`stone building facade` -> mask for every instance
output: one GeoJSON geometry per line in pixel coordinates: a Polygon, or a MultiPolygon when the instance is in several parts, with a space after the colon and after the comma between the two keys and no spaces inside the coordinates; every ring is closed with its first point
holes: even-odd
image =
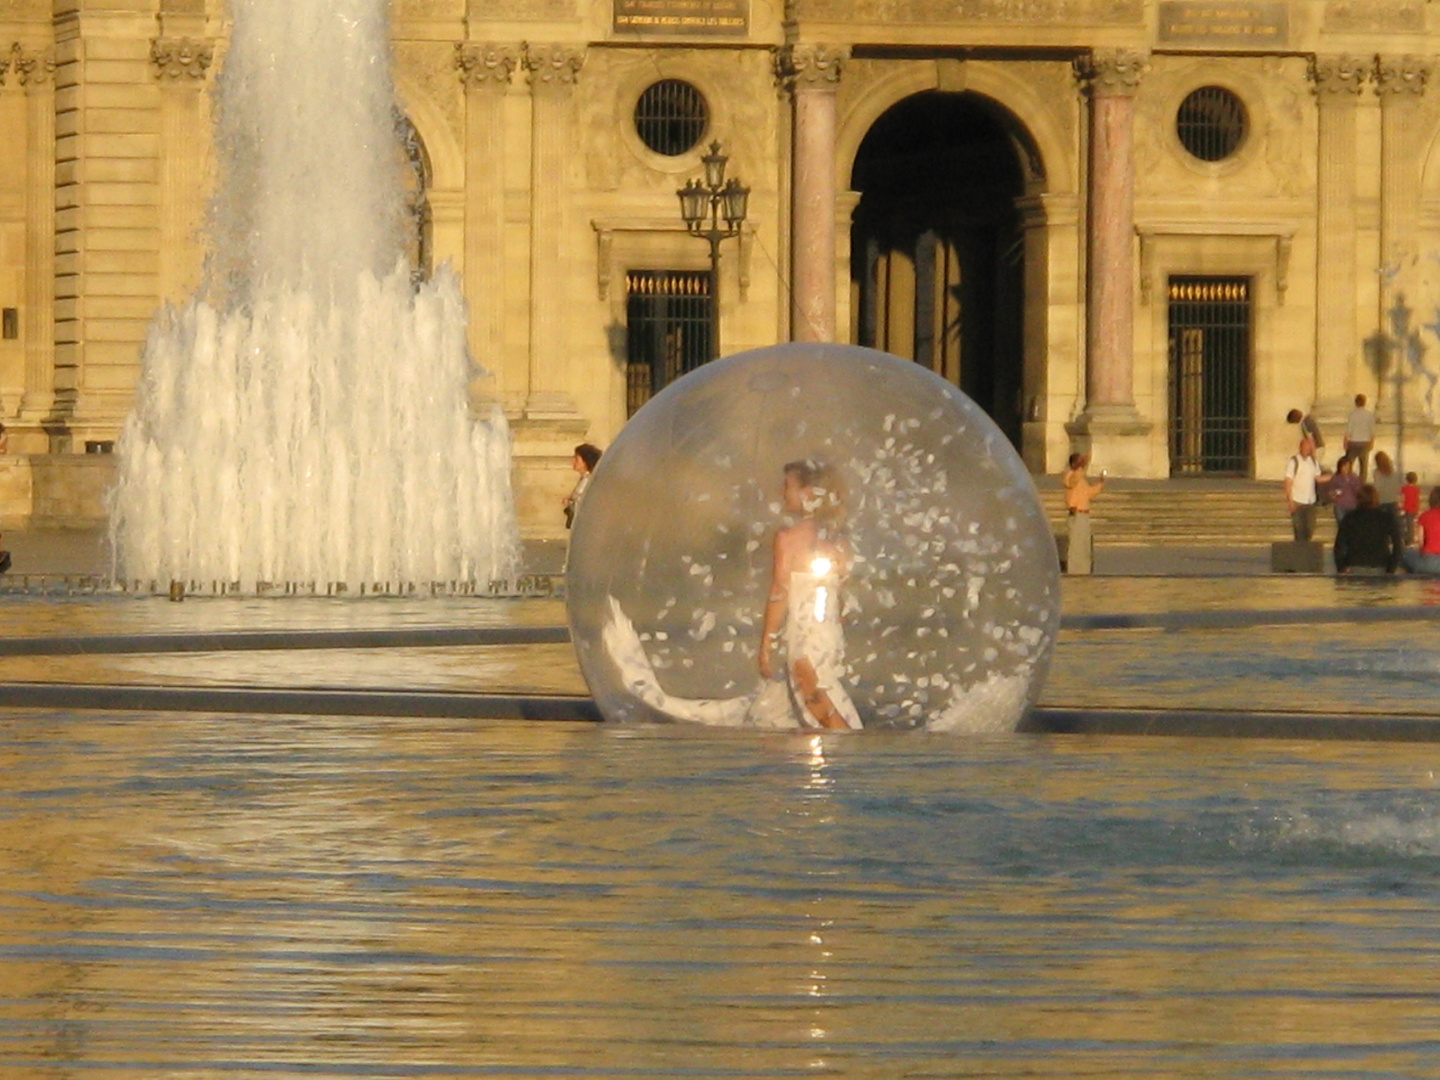
{"type": "MultiPolygon", "coordinates": [[[[913,357],[971,392],[1011,436],[1034,472],[1055,472],[1077,447],[1120,476],[1278,476],[1295,441],[1286,410],[1311,409],[1336,442],[1356,392],[1379,404],[1380,442],[1431,483],[1440,482],[1440,90],[1431,85],[1440,39],[1440,5],[1418,0],[393,0],[395,74],[411,151],[396,168],[412,189],[419,269],[449,260],[465,282],[474,356],[490,372],[475,393],[502,401],[515,427],[518,507],[529,534],[555,533],[575,441],[609,442],[643,398],[710,354],[710,304],[716,303],[724,353],[790,339],[856,341],[913,357]],[[722,243],[718,282],[710,280],[710,247],[686,232],[675,196],[716,141],[751,194],[739,237],[722,243]]],[[[110,449],[131,403],[144,337],[157,308],[194,290],[204,265],[201,232],[211,170],[209,91],[224,54],[229,16],[221,0],[0,0],[0,414],[12,436],[0,469],[0,516],[72,523],[99,517],[110,449]]]]}

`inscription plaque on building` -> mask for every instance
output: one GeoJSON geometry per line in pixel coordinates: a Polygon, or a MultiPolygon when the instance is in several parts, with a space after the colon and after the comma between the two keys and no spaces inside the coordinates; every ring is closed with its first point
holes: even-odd
{"type": "Polygon", "coordinates": [[[916,23],[944,23],[969,22],[993,24],[1071,26],[1140,24],[1144,16],[1144,0],[791,0],[797,18],[839,22],[916,23]]]}
{"type": "Polygon", "coordinates": [[[1288,39],[1288,5],[1283,2],[1245,2],[1241,0],[1162,0],[1159,9],[1160,18],[1158,40],[1165,44],[1250,49],[1283,46],[1288,39]]]}
{"type": "Polygon", "coordinates": [[[613,0],[613,25],[615,31],[634,33],[742,35],[747,32],[749,0],[613,0]]]}

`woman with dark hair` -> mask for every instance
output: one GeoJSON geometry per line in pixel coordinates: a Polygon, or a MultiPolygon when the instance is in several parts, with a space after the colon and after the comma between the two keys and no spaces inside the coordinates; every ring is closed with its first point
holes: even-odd
{"type": "Polygon", "coordinates": [[[566,529],[571,528],[583,496],[587,488],[593,471],[601,457],[602,451],[592,444],[583,443],[575,447],[571,467],[580,474],[573,488],[563,501],[566,529]]]}
{"type": "Polygon", "coordinates": [[[1356,507],[1341,520],[1334,545],[1334,560],[1338,574],[1347,574],[1354,569],[1379,570],[1394,574],[1401,558],[1402,544],[1398,519],[1392,511],[1380,507],[1375,485],[1365,484],[1359,488],[1356,507]]]}

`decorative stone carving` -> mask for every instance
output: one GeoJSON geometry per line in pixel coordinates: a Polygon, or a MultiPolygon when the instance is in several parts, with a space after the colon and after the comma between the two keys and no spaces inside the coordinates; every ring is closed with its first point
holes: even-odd
{"type": "Polygon", "coordinates": [[[788,88],[834,89],[839,82],[850,53],[849,46],[815,45],[811,44],[801,45],[791,44],[777,50],[775,60],[777,81],[788,88]]]}
{"type": "Polygon", "coordinates": [[[1076,77],[1083,88],[1093,96],[1134,96],[1148,64],[1148,57],[1142,52],[1120,49],[1095,49],[1088,55],[1076,59],[1074,66],[1076,77]]]}
{"type": "MultiPolygon", "coordinates": [[[[48,50],[35,53],[28,52],[18,43],[13,43],[11,50],[9,65],[21,86],[37,86],[45,84],[52,79],[55,69],[54,54],[48,50]]],[[[3,62],[0,62],[0,77],[4,72],[3,62]]]]}
{"type": "Polygon", "coordinates": [[[586,60],[585,48],[576,48],[560,45],[534,45],[527,42],[522,45],[523,63],[528,75],[532,93],[551,92],[566,92],[574,88],[586,60]]]}
{"type": "Polygon", "coordinates": [[[1308,74],[1316,94],[1321,100],[1347,95],[1358,96],[1367,77],[1371,74],[1372,66],[1370,61],[1342,55],[1325,57],[1317,56],[1310,59],[1308,74]]]}
{"type": "Polygon", "coordinates": [[[510,85],[513,72],[519,60],[519,50],[510,45],[456,43],[454,61],[462,82],[467,89],[476,90],[487,89],[503,91],[510,85]]]}
{"type": "Polygon", "coordinates": [[[150,58],[155,76],[160,79],[180,80],[183,76],[197,81],[204,78],[214,58],[214,46],[212,42],[202,40],[198,41],[187,37],[175,38],[158,37],[152,40],[150,58]]]}
{"type": "Polygon", "coordinates": [[[1424,94],[1426,83],[1434,67],[1429,59],[1414,56],[1388,57],[1382,56],[1377,58],[1375,70],[1376,92],[1380,97],[1393,96],[1419,97],[1424,94]]]}

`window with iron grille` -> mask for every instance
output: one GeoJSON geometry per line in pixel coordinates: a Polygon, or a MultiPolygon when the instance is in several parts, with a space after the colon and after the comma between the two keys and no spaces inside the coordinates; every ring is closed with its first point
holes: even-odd
{"type": "Polygon", "coordinates": [[[1170,404],[1170,450],[1172,475],[1223,474],[1248,474],[1251,467],[1251,359],[1252,292],[1249,278],[1171,277],[1169,285],[1170,404]]]}
{"type": "Polygon", "coordinates": [[[699,90],[690,83],[675,79],[665,79],[653,84],[642,93],[636,105],[634,120],[637,133],[649,150],[667,156],[676,156],[686,153],[700,142],[705,133],[709,119],[708,104],[699,90]]]}
{"type": "Polygon", "coordinates": [[[1244,103],[1232,92],[1219,86],[1208,86],[1196,90],[1189,94],[1180,105],[1176,120],[1178,137],[1188,152],[1203,161],[1217,162],[1229,157],[1239,148],[1247,132],[1248,118],[1244,103]]]}
{"type": "Polygon", "coordinates": [[[630,271],[627,275],[627,415],[633,415],[649,398],[679,377],[711,359],[710,324],[711,287],[708,271],[630,271]]]}

